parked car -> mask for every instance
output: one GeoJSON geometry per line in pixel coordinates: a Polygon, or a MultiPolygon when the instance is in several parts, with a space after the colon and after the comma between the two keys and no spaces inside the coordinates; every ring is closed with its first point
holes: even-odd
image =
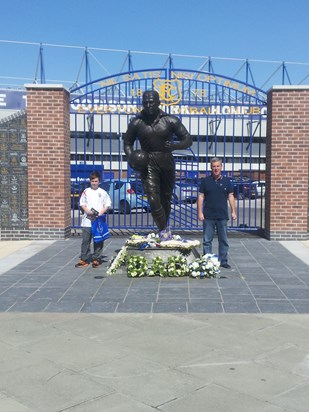
{"type": "Polygon", "coordinates": [[[235,198],[239,199],[264,197],[266,188],[264,180],[257,180],[253,181],[246,177],[241,178],[239,177],[234,177],[232,181],[233,182],[234,194],[235,198]]]}
{"type": "Polygon", "coordinates": [[[141,181],[134,179],[112,179],[110,180],[104,181],[99,185],[110,194],[112,205],[112,209],[117,210],[121,213],[125,214],[129,214],[132,209],[142,208],[146,211],[150,211],[150,206],[144,193],[143,188],[141,181]]]}
{"type": "Polygon", "coordinates": [[[260,180],[258,181],[252,181],[251,186],[251,197],[254,198],[258,198],[263,197],[265,196],[266,188],[266,183],[264,180],[260,180]]]}
{"type": "MultiPolygon", "coordinates": [[[[104,189],[110,195],[112,203],[112,209],[120,212],[121,213],[129,214],[132,209],[142,208],[147,211],[151,209],[143,190],[142,181],[126,179],[110,179],[112,180],[107,180],[100,183],[100,187],[104,189]]],[[[71,202],[72,208],[77,209],[79,208],[79,199],[84,189],[90,186],[89,180],[85,181],[71,182],[71,202]]]]}
{"type": "Polygon", "coordinates": [[[198,191],[199,187],[198,183],[193,183],[180,180],[182,181],[176,181],[175,184],[173,195],[173,199],[175,203],[196,203],[198,196],[198,191]]]}
{"type": "Polygon", "coordinates": [[[89,186],[89,181],[85,180],[80,180],[78,181],[71,181],[71,208],[74,209],[79,209],[79,200],[82,193],[85,188],[89,186]]]}
{"type": "Polygon", "coordinates": [[[232,180],[234,195],[236,199],[242,199],[251,197],[251,181],[249,178],[245,177],[234,177],[232,180]]]}

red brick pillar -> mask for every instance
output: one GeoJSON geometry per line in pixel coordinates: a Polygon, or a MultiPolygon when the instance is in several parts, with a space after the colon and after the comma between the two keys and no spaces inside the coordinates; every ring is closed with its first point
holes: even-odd
{"type": "Polygon", "coordinates": [[[273,240],[308,239],[308,225],[309,195],[308,191],[309,173],[309,86],[274,86],[268,93],[266,160],[266,185],[267,189],[265,203],[265,234],[268,239],[273,240]]]}
{"type": "Polygon", "coordinates": [[[63,239],[70,236],[71,222],[70,189],[70,128],[69,105],[69,92],[60,85],[33,84],[25,86],[27,91],[27,129],[28,151],[28,196],[29,218],[29,238],[36,239],[63,239]]]}

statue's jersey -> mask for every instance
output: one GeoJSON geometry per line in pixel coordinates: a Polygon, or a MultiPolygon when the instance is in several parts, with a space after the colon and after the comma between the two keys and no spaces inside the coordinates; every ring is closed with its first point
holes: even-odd
{"type": "Polygon", "coordinates": [[[192,139],[189,133],[178,117],[166,113],[160,110],[156,119],[150,124],[149,124],[143,111],[139,114],[130,122],[124,138],[124,150],[127,155],[131,152],[135,141],[138,138],[142,149],[148,152],[171,152],[171,150],[179,150],[189,148],[192,144],[192,139]],[[178,138],[179,142],[175,142],[172,144],[172,148],[166,148],[164,144],[168,141],[172,143],[174,134],[178,138]]]}

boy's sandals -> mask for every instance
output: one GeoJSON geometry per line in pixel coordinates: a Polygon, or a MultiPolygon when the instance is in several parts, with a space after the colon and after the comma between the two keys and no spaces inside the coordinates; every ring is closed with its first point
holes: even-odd
{"type": "Polygon", "coordinates": [[[90,264],[89,263],[81,259],[80,260],[75,266],[77,268],[81,268],[86,267],[90,264]]]}
{"type": "Polygon", "coordinates": [[[92,265],[93,268],[95,268],[99,267],[101,263],[100,262],[99,260],[93,260],[92,265]]]}

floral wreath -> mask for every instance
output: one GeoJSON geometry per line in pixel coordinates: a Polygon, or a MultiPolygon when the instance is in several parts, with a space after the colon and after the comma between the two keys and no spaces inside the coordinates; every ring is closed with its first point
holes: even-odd
{"type": "MultiPolygon", "coordinates": [[[[161,256],[155,256],[149,264],[145,256],[128,254],[128,247],[133,245],[140,248],[141,250],[145,249],[145,238],[137,235],[133,235],[120,250],[115,258],[111,262],[107,272],[108,276],[116,273],[117,269],[122,266],[127,266],[127,273],[128,277],[160,276],[161,277],[176,277],[189,276],[193,278],[215,278],[220,271],[220,262],[216,254],[206,254],[199,258],[188,264],[187,260],[185,256],[191,252],[192,248],[200,244],[200,241],[187,241],[175,239],[164,242],[160,242],[160,248],[178,249],[183,256],[169,256],[166,263],[161,256]]],[[[151,235],[146,243],[151,243],[151,247],[155,247],[157,241],[155,237],[151,235]]]]}

